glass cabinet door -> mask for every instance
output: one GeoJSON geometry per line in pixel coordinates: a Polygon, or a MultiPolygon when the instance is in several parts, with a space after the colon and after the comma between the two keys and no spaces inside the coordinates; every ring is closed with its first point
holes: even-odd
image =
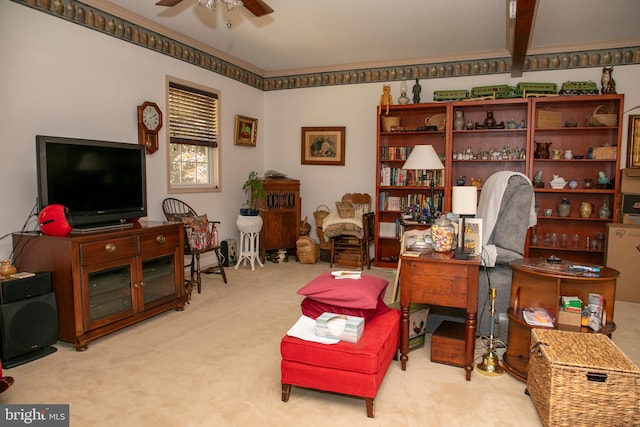
{"type": "Polygon", "coordinates": [[[153,305],[162,303],[169,299],[174,299],[176,295],[175,270],[175,255],[173,254],[163,256],[156,258],[143,260],[142,264],[143,294],[143,301],[144,307],[139,308],[143,310],[153,305]]]}
{"type": "Polygon", "coordinates": [[[85,297],[85,309],[88,313],[85,317],[85,322],[88,322],[87,329],[94,328],[104,323],[108,323],[118,317],[125,317],[131,315],[133,308],[131,285],[132,281],[132,264],[126,264],[113,267],[100,269],[95,271],[88,270],[85,274],[85,279],[87,294],[85,297]]]}

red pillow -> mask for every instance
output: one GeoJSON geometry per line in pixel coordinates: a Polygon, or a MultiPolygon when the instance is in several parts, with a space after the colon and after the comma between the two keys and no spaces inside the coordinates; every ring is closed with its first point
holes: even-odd
{"type": "Polygon", "coordinates": [[[378,298],[383,297],[389,282],[385,279],[375,276],[362,274],[360,279],[337,279],[332,276],[330,271],[322,274],[297,291],[297,293],[323,303],[341,307],[360,309],[375,309],[378,304],[378,298]]]}
{"type": "Polygon", "coordinates": [[[313,319],[315,319],[325,312],[361,317],[365,319],[365,325],[377,316],[381,315],[391,310],[384,302],[383,298],[379,296],[377,307],[374,309],[359,309],[337,306],[320,302],[319,302],[308,297],[301,302],[301,310],[304,315],[313,319]]]}

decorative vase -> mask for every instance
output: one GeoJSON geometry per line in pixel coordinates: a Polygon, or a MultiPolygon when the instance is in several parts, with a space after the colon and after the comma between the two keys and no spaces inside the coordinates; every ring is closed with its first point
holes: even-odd
{"type": "Polygon", "coordinates": [[[580,214],[582,218],[589,218],[591,215],[593,211],[593,206],[590,202],[584,201],[583,201],[580,206],[580,214]]]}
{"type": "Polygon", "coordinates": [[[455,111],[455,118],[453,124],[455,130],[463,130],[465,127],[465,120],[464,113],[462,110],[459,110],[455,111]]]}
{"type": "Polygon", "coordinates": [[[475,126],[474,121],[470,119],[466,121],[466,129],[469,130],[473,130],[475,126]]]}
{"type": "Polygon", "coordinates": [[[570,179],[568,183],[569,187],[569,188],[573,189],[577,189],[578,185],[578,181],[575,179],[570,179]]]}
{"type": "Polygon", "coordinates": [[[585,178],[583,184],[583,188],[588,189],[594,188],[593,187],[593,180],[588,178],[585,178]]]}
{"type": "Polygon", "coordinates": [[[573,159],[573,157],[572,150],[565,150],[563,157],[565,160],[569,160],[573,159]]]}
{"type": "Polygon", "coordinates": [[[605,200],[599,210],[598,213],[599,218],[604,219],[606,219],[610,218],[611,214],[611,210],[608,206],[608,202],[605,200]]]}
{"type": "Polygon", "coordinates": [[[567,198],[563,198],[561,202],[558,206],[558,216],[563,217],[568,217],[570,213],[571,209],[571,205],[568,199],[567,198]]]}
{"type": "Polygon", "coordinates": [[[549,148],[551,144],[551,142],[535,142],[536,148],[534,155],[535,158],[540,159],[549,159],[550,155],[549,148]]]}
{"type": "Polygon", "coordinates": [[[16,267],[12,265],[10,260],[6,259],[0,261],[0,276],[3,278],[7,278],[11,276],[13,274],[17,273],[17,271],[16,267]]]}
{"type": "Polygon", "coordinates": [[[493,111],[487,111],[487,115],[483,123],[485,128],[492,128],[496,126],[496,120],[495,120],[493,111]]]}

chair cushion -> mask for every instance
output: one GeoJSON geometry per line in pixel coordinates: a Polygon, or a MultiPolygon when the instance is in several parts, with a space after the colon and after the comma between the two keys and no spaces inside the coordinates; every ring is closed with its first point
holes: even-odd
{"type": "Polygon", "coordinates": [[[212,238],[209,226],[207,215],[205,214],[195,217],[193,216],[182,218],[182,221],[185,227],[186,235],[189,248],[193,251],[198,251],[212,247],[212,238]]]}
{"type": "Polygon", "coordinates": [[[384,295],[389,282],[385,279],[375,276],[362,274],[360,279],[337,279],[332,276],[330,272],[326,272],[316,278],[297,291],[297,293],[313,299],[320,302],[341,307],[360,309],[376,309],[378,302],[378,298],[384,295]]]}
{"type": "Polygon", "coordinates": [[[281,353],[283,360],[292,361],[325,368],[371,374],[375,374],[388,365],[388,359],[397,351],[399,340],[399,324],[400,314],[398,310],[390,309],[387,313],[378,316],[370,322],[365,324],[365,328],[362,336],[358,343],[353,343],[341,341],[336,344],[330,345],[308,341],[285,335],[281,342],[281,353]]]}
{"type": "Polygon", "coordinates": [[[303,300],[301,304],[301,310],[304,315],[313,319],[315,319],[325,312],[361,317],[365,319],[365,324],[375,318],[375,317],[383,314],[390,310],[384,302],[384,301],[381,295],[378,299],[377,307],[374,309],[363,309],[338,306],[317,301],[308,297],[303,300]]]}

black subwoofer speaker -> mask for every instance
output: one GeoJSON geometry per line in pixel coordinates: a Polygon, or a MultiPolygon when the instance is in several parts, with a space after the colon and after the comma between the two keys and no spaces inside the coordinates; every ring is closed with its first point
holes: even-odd
{"type": "Polygon", "coordinates": [[[58,326],[57,310],[55,295],[52,291],[51,273],[45,272],[28,278],[4,280],[0,284],[0,354],[3,368],[9,368],[20,365],[52,353],[56,351],[55,347],[50,346],[57,342],[58,326]]]}

